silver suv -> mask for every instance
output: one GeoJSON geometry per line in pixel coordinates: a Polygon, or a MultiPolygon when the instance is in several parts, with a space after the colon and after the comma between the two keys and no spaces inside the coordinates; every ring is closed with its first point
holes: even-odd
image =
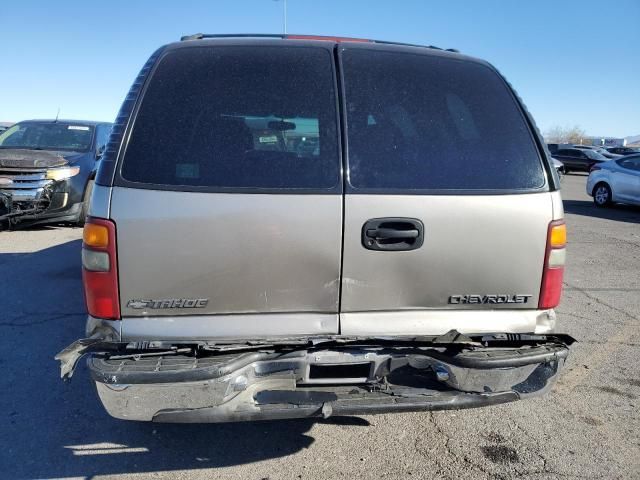
{"type": "Polygon", "coordinates": [[[562,283],[566,237],[558,179],[533,121],[506,80],[487,62],[437,48],[329,37],[193,35],[156,51],[145,65],[121,108],[96,179],[82,249],[83,275],[88,312],[87,335],[59,353],[63,377],[70,377],[80,356],[89,353],[88,367],[108,413],[120,419],[168,422],[214,422],[478,407],[508,402],[544,393],[552,385],[567,357],[572,337],[554,333],[562,283]]]}

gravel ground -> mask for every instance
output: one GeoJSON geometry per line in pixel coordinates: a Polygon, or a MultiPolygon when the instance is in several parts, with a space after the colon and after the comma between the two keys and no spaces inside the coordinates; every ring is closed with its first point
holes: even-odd
{"type": "Polygon", "coordinates": [[[567,369],[553,392],[546,397],[479,410],[371,416],[310,421],[224,425],[162,425],[130,423],[114,420],[103,412],[85,369],[80,368],[69,385],[61,383],[53,355],[84,332],[84,315],[79,268],[80,229],[56,227],[0,233],[0,339],[0,366],[4,372],[0,380],[0,478],[193,478],[290,479],[365,478],[640,478],[640,360],[640,208],[595,209],[584,192],[585,175],[565,177],[563,189],[570,239],[565,292],[559,311],[560,329],[578,338],[567,369]]]}

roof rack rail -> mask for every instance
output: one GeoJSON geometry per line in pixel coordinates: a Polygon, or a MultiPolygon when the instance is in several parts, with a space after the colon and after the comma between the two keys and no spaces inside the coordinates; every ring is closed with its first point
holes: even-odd
{"type": "Polygon", "coordinates": [[[182,41],[197,40],[209,38],[250,38],[287,38],[284,34],[223,34],[211,34],[197,33],[190,35],[182,36],[180,40],[182,41]]]}
{"type": "Polygon", "coordinates": [[[389,41],[379,40],[373,40],[375,43],[392,45],[405,46],[416,47],[434,49],[439,50],[443,50],[442,48],[432,45],[423,45],[415,44],[400,42],[389,41]]]}
{"type": "Polygon", "coordinates": [[[423,45],[399,42],[368,39],[367,40],[347,37],[323,36],[308,35],[284,34],[211,34],[198,33],[181,37],[181,41],[200,40],[210,38],[274,38],[285,39],[289,38],[294,39],[320,39],[350,41],[365,41],[373,43],[413,47],[426,48],[445,51],[459,53],[459,50],[451,48],[445,49],[432,45],[423,45]]]}

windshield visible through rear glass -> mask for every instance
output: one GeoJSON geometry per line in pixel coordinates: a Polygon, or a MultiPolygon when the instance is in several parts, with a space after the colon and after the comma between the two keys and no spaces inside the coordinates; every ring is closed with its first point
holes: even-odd
{"type": "Polygon", "coordinates": [[[318,48],[250,47],[225,46],[182,49],[170,52],[161,59],[150,80],[134,125],[121,168],[121,176],[128,182],[178,186],[182,189],[197,188],[291,189],[330,189],[338,184],[339,172],[336,102],[334,92],[331,52],[318,48]]]}
{"type": "Polygon", "coordinates": [[[90,150],[93,134],[93,127],[71,123],[49,122],[38,123],[34,122],[17,123],[0,135],[0,148],[11,148],[72,151],[84,152],[90,150]]]}
{"type": "Polygon", "coordinates": [[[609,160],[601,154],[596,151],[592,150],[583,150],[587,157],[591,159],[598,160],[607,161],[605,160],[609,160]]]}

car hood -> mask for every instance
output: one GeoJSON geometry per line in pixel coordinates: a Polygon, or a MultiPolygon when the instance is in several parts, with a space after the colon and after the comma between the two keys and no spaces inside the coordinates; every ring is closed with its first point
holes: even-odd
{"type": "Polygon", "coordinates": [[[76,152],[65,152],[42,150],[18,149],[0,149],[0,167],[21,168],[48,168],[59,167],[72,164],[84,154],[76,152]]]}

